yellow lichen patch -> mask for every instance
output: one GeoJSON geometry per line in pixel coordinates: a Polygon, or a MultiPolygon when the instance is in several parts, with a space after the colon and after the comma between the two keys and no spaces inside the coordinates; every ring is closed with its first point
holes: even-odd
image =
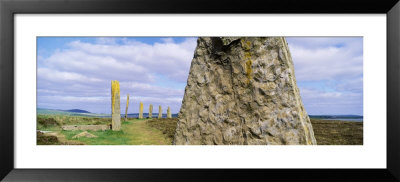
{"type": "Polygon", "coordinates": [[[248,80],[251,80],[252,76],[251,78],[252,68],[252,59],[251,61],[250,59],[246,61],[246,73],[248,80]]]}
{"type": "Polygon", "coordinates": [[[126,108],[128,108],[129,102],[129,94],[127,94],[127,97],[126,108]]]}
{"type": "Polygon", "coordinates": [[[144,103],[140,102],[139,115],[139,119],[143,119],[143,104],[144,103]]]}
{"type": "Polygon", "coordinates": [[[249,41],[247,41],[246,44],[246,49],[249,50],[250,50],[251,46],[251,42],[249,41]]]}
{"type": "Polygon", "coordinates": [[[250,41],[246,41],[242,38],[241,40],[242,46],[245,50],[245,51],[249,51],[251,48],[251,42],[250,41]]]}
{"type": "Polygon", "coordinates": [[[120,91],[119,82],[116,80],[112,80],[111,82],[112,86],[110,87],[112,87],[111,91],[112,99],[112,113],[114,113],[115,103],[116,96],[119,96],[120,95],[120,91]]]}
{"type": "Polygon", "coordinates": [[[250,41],[246,41],[243,39],[241,39],[241,42],[243,47],[245,51],[244,54],[246,66],[245,71],[246,69],[246,75],[248,79],[247,82],[249,83],[252,78],[252,66],[251,53],[249,52],[251,48],[251,43],[250,41]]]}
{"type": "Polygon", "coordinates": [[[245,58],[247,59],[251,59],[251,55],[250,52],[245,52],[245,58]]]}

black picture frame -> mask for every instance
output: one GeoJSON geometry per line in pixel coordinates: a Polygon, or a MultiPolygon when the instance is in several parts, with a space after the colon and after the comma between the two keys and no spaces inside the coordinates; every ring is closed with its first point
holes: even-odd
{"type": "Polygon", "coordinates": [[[0,105],[0,179],[7,181],[222,181],[232,180],[243,181],[258,180],[287,181],[400,181],[400,126],[399,122],[400,116],[399,108],[400,100],[399,96],[400,86],[399,82],[400,74],[400,40],[399,31],[400,3],[396,0],[379,1],[367,0],[305,0],[301,1],[283,0],[248,0],[244,1],[236,0],[203,0],[195,1],[173,0],[166,1],[156,0],[79,0],[0,0],[0,105]],[[66,13],[71,14],[104,13],[228,13],[313,13],[317,14],[322,13],[378,13],[387,15],[387,148],[387,169],[381,169],[56,169],[14,169],[14,51],[14,15],[27,13],[66,13]]]}

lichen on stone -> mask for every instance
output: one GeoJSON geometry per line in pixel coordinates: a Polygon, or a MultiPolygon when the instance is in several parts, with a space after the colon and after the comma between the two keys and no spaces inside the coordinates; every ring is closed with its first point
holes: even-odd
{"type": "Polygon", "coordinates": [[[236,145],[274,145],[279,144],[283,145],[294,144],[299,145],[316,144],[310,120],[304,109],[294,75],[294,68],[286,42],[283,37],[244,37],[240,38],[224,37],[199,37],[189,74],[184,96],[178,118],[177,127],[173,143],[177,144],[236,145]]]}
{"type": "Polygon", "coordinates": [[[115,103],[116,97],[118,96],[119,98],[120,94],[120,90],[119,83],[117,80],[113,80],[112,82],[111,80],[112,88],[112,113],[114,113],[115,103]]]}

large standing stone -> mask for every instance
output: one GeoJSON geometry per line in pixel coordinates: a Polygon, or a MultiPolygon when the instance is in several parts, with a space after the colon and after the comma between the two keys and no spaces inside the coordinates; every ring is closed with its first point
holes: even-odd
{"type": "Polygon", "coordinates": [[[111,100],[112,106],[111,104],[112,114],[112,130],[117,131],[119,131],[121,128],[121,120],[120,101],[120,88],[119,83],[117,80],[113,80],[112,82],[111,80],[111,100]]]}
{"type": "Polygon", "coordinates": [[[126,107],[125,114],[125,122],[127,119],[128,112],[129,98],[129,94],[128,92],[127,97],[126,107]]]}
{"type": "Polygon", "coordinates": [[[153,106],[154,105],[150,104],[149,109],[149,118],[152,118],[153,106]]]}
{"type": "Polygon", "coordinates": [[[160,104],[159,106],[158,119],[162,118],[162,108],[160,104]]]}
{"type": "Polygon", "coordinates": [[[241,38],[231,37],[227,38],[214,37],[210,38],[198,38],[197,45],[193,58],[182,104],[173,144],[228,144],[251,145],[258,144],[262,145],[273,144],[283,145],[288,144],[299,144],[303,145],[316,144],[311,123],[302,103],[296,82],[293,64],[286,40],[282,37],[251,37],[241,38]]]}
{"type": "Polygon", "coordinates": [[[140,102],[139,113],[139,119],[143,119],[143,104],[144,103],[140,102]]]}
{"type": "Polygon", "coordinates": [[[172,118],[172,116],[171,111],[169,106],[168,105],[167,114],[167,118],[172,118]]]}

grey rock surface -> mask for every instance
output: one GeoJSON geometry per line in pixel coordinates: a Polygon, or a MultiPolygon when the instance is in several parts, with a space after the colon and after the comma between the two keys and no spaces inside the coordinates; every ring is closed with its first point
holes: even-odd
{"type": "Polygon", "coordinates": [[[129,98],[129,92],[127,95],[127,100],[126,104],[125,115],[124,119],[126,122],[128,114],[129,98]]]}
{"type": "Polygon", "coordinates": [[[184,96],[178,118],[177,127],[173,143],[177,145],[289,145],[312,145],[316,143],[311,123],[302,103],[296,82],[293,63],[286,40],[282,37],[203,37],[197,39],[197,45],[191,65],[184,96]]]}
{"type": "Polygon", "coordinates": [[[149,116],[147,117],[152,118],[153,109],[153,105],[151,103],[149,106],[149,116]]]}
{"type": "Polygon", "coordinates": [[[159,106],[158,119],[162,118],[162,106],[160,104],[159,106]]]}
{"type": "Polygon", "coordinates": [[[172,118],[172,114],[169,106],[168,105],[167,112],[167,118],[172,118]]]}

